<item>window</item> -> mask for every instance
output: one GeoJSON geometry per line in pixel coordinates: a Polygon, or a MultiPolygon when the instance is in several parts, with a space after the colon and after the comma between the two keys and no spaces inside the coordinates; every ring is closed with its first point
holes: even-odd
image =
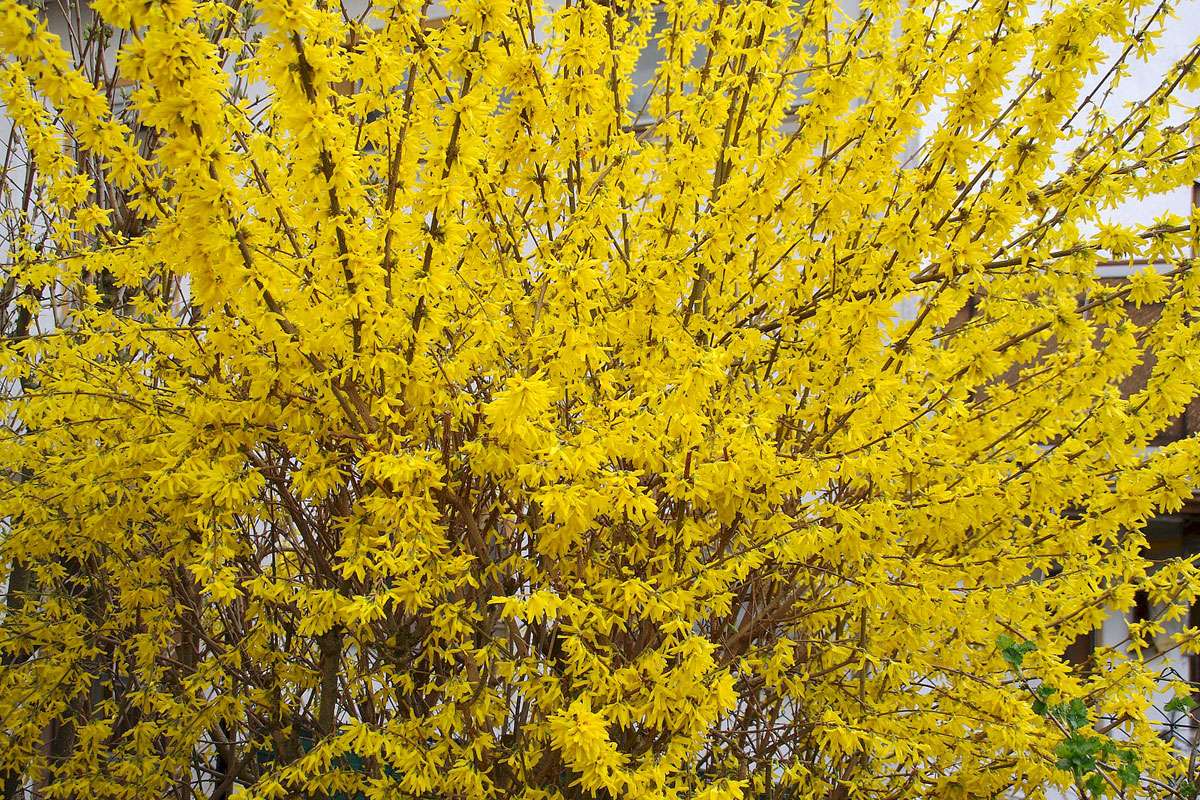
{"type": "Polygon", "coordinates": [[[1143,623],[1151,620],[1151,608],[1148,593],[1144,590],[1138,590],[1135,594],[1135,604],[1132,613],[1132,622],[1139,623],[1143,623]]]}
{"type": "Polygon", "coordinates": [[[1081,667],[1083,672],[1090,672],[1096,645],[1096,631],[1092,630],[1078,636],[1066,650],[1063,655],[1069,663],[1081,667]]]}

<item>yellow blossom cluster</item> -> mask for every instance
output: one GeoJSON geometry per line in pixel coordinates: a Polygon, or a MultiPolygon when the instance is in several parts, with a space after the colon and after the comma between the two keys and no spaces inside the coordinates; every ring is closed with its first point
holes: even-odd
{"type": "MultiPolygon", "coordinates": [[[[1186,185],[1200,172],[1200,119],[1181,97],[1200,88],[1196,48],[1172,66],[1154,91],[1121,109],[1102,102],[1169,23],[1172,4],[1130,0],[862,2],[755,0],[452,0],[440,25],[417,0],[383,0],[357,10],[310,0],[95,0],[95,34],[110,44],[111,71],[73,57],[36,11],[16,0],[0,0],[0,93],[35,203],[0,208],[9,227],[0,455],[0,554],[8,599],[0,614],[0,777],[39,798],[382,798],[674,800],[988,798],[1194,796],[1186,759],[1151,726],[1158,666],[1136,647],[1100,649],[1087,665],[1066,660],[1067,646],[1146,590],[1165,623],[1183,620],[1200,587],[1191,561],[1150,562],[1142,527],[1153,514],[1179,508],[1196,488],[1200,439],[1148,447],[1196,394],[1200,370],[1200,276],[1191,251],[1200,217],[1123,227],[1105,215],[1117,203],[1186,185]],[[1097,278],[1098,262],[1150,263],[1124,283],[1097,278]],[[661,54],[642,109],[636,70],[647,51],[661,54]],[[112,104],[114,74],[130,89],[122,110],[112,104]]],[[[1194,653],[1193,629],[1182,627],[1169,646],[1194,653]]]]}

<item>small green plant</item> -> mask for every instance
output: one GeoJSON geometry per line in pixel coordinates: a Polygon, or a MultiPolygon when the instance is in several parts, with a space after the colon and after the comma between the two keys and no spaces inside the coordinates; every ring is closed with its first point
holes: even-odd
{"type": "MultiPolygon", "coordinates": [[[[1142,778],[1137,751],[1120,744],[1109,736],[1088,730],[1089,708],[1081,698],[1063,698],[1059,690],[1042,682],[1024,669],[1025,656],[1037,649],[1033,642],[1016,640],[1008,635],[1001,635],[996,642],[997,649],[1016,675],[1019,684],[1029,692],[1032,712],[1044,718],[1062,737],[1055,747],[1056,767],[1071,774],[1083,798],[1099,798],[1105,796],[1107,787],[1127,788],[1138,785],[1142,778]]],[[[1189,697],[1177,696],[1165,705],[1168,711],[1189,710],[1197,704],[1189,697]]]]}

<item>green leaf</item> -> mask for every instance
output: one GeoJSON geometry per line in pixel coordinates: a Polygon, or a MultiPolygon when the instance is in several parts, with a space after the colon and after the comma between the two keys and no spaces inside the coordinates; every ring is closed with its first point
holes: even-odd
{"type": "Polygon", "coordinates": [[[1055,754],[1058,758],[1057,768],[1071,772],[1077,777],[1093,772],[1096,767],[1096,756],[1102,747],[1102,741],[1098,738],[1073,732],[1070,736],[1059,743],[1055,749],[1055,754]]]}
{"type": "Polygon", "coordinates": [[[1088,724],[1087,708],[1080,699],[1076,698],[1067,703],[1063,703],[1053,706],[1050,710],[1050,714],[1061,721],[1073,731],[1077,730],[1088,724]]]}
{"type": "Polygon", "coordinates": [[[1098,773],[1093,773],[1084,781],[1084,785],[1093,797],[1100,797],[1103,793],[1105,784],[1102,776],[1098,773]]]}
{"type": "Polygon", "coordinates": [[[1026,654],[1036,650],[1036,645],[1032,642],[1027,641],[1018,643],[1010,636],[1002,634],[997,639],[997,646],[1003,658],[1014,670],[1019,670],[1026,654]]]}
{"type": "Polygon", "coordinates": [[[1165,704],[1165,710],[1169,712],[1180,711],[1189,712],[1194,709],[1197,705],[1196,701],[1189,696],[1185,695],[1177,695],[1165,704]]]}
{"type": "Polygon", "coordinates": [[[1036,714],[1044,716],[1047,712],[1048,708],[1048,699],[1057,692],[1055,689],[1043,684],[1034,691],[1035,697],[1032,703],[1032,709],[1036,714]]]}
{"type": "Polygon", "coordinates": [[[1126,786],[1137,784],[1140,779],[1140,770],[1136,764],[1128,763],[1123,763],[1116,769],[1116,775],[1122,784],[1126,786]]]}

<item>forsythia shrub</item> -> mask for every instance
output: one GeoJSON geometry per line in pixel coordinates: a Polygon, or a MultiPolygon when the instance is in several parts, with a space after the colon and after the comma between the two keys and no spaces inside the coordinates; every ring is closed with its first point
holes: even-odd
{"type": "MultiPolygon", "coordinates": [[[[68,52],[33,8],[0,0],[0,96],[15,127],[8,173],[33,202],[6,203],[7,247],[0,547],[8,588],[0,632],[0,768],[7,793],[50,798],[624,798],[650,800],[1040,797],[1054,787],[1085,797],[1190,797],[1186,760],[1149,723],[1159,666],[1138,648],[1100,649],[1086,666],[1064,659],[1066,647],[1144,589],[1160,615],[1134,638],[1185,615],[1200,586],[1190,561],[1150,564],[1142,524],[1192,496],[1200,440],[1146,447],[1195,394],[1200,372],[1200,276],[1191,255],[1198,219],[1162,219],[1139,229],[1105,222],[1113,204],[1188,183],[1200,172],[1197,113],[1177,98],[1200,85],[1193,49],[1149,96],[1118,110],[1101,101],[1160,34],[1172,8],[1136,0],[866,2],[851,14],[827,0],[576,0],[552,9],[535,0],[459,0],[441,26],[414,0],[347,9],[306,0],[97,0],[68,52]],[[1120,283],[1097,278],[1096,263],[1115,258],[1159,263],[1120,283]],[[634,96],[636,64],[661,52],[648,101],[634,96]],[[1152,358],[1144,387],[1126,379],[1152,358]]],[[[1168,643],[1191,653],[1192,628],[1168,643]]]]}

